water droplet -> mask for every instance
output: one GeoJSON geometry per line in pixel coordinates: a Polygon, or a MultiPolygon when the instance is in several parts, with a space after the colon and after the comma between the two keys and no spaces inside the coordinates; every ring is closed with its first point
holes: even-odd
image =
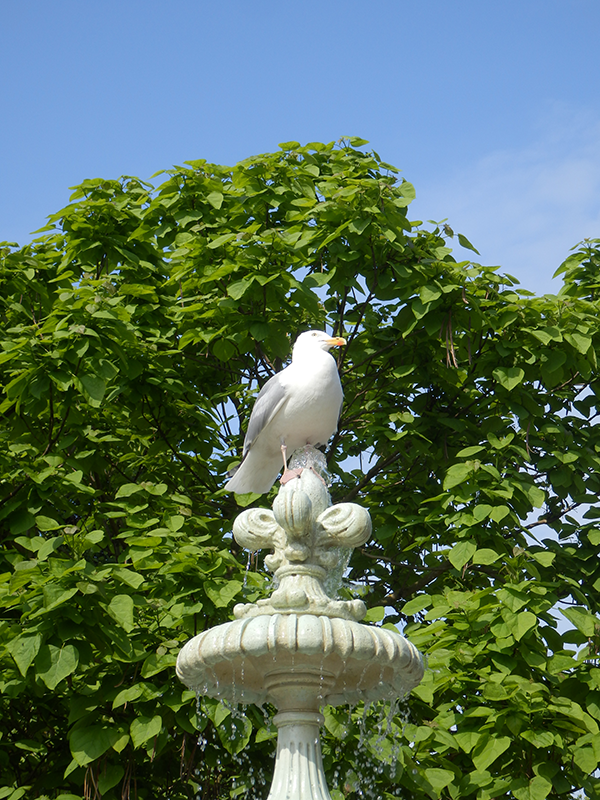
{"type": "Polygon", "coordinates": [[[248,557],[245,572],[243,583],[243,589],[245,590],[247,587],[248,575],[253,557],[256,555],[256,551],[251,551],[248,553],[248,557]]]}

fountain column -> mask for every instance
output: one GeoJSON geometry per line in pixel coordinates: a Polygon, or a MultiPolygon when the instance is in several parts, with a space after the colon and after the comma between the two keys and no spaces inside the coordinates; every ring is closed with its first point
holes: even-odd
{"type": "Polygon", "coordinates": [[[320,728],[325,720],[319,712],[304,711],[278,712],[273,721],[278,729],[277,752],[272,784],[267,800],[278,800],[285,797],[291,800],[330,800],[330,796],[326,783],[323,769],[320,742],[320,728]]]}

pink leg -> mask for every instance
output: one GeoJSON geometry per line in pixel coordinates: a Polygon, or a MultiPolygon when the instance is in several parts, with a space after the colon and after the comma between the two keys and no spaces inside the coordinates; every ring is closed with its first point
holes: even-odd
{"type": "Polygon", "coordinates": [[[284,469],[282,477],[280,479],[280,484],[284,485],[292,479],[300,477],[302,471],[302,467],[294,470],[289,470],[287,466],[287,447],[284,441],[281,444],[281,449],[283,460],[284,469]]]}
{"type": "Polygon", "coordinates": [[[308,468],[319,478],[319,479],[327,489],[329,488],[327,483],[320,473],[318,473],[312,466],[308,468]]]}

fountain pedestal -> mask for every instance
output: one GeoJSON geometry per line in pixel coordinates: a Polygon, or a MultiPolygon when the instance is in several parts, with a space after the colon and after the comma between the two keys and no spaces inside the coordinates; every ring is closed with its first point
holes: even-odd
{"type": "Polygon", "coordinates": [[[277,754],[272,784],[267,800],[278,800],[283,797],[292,800],[331,800],[325,779],[322,762],[320,742],[320,730],[325,718],[317,711],[290,711],[278,713],[274,718],[274,722],[278,729],[277,754]]]}
{"type": "Polygon", "coordinates": [[[268,599],[234,607],[235,620],[202,632],[185,645],[177,660],[177,673],[183,683],[200,694],[237,703],[271,703],[279,709],[274,721],[278,729],[277,757],[269,800],[330,800],[322,766],[319,730],[324,721],[319,709],[326,704],[336,705],[401,697],[421,681],[424,670],[422,657],[413,645],[395,631],[359,623],[367,611],[361,600],[345,601],[335,599],[326,588],[329,576],[342,575],[352,548],[362,545],[371,535],[371,523],[368,511],[352,503],[333,506],[323,480],[309,467],[297,478],[282,486],[271,510],[249,508],[237,517],[233,529],[237,542],[251,550],[270,547],[275,552],[264,559],[267,566],[274,571],[279,586],[268,599]]]}

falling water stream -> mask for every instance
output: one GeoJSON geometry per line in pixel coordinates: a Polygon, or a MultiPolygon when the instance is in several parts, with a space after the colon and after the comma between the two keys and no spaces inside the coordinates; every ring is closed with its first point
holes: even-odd
{"type": "MultiPolygon", "coordinates": [[[[340,762],[344,761],[344,744],[352,742],[352,766],[339,763],[333,768],[331,784],[333,790],[341,791],[345,797],[351,793],[366,800],[382,800],[376,783],[371,777],[381,777],[386,770],[393,779],[398,766],[400,751],[400,738],[398,728],[403,729],[408,720],[404,698],[394,698],[390,700],[347,706],[347,716],[343,724],[344,738],[337,741],[333,755],[340,762]],[[400,715],[400,725],[394,722],[400,715]]],[[[228,711],[229,727],[230,754],[238,774],[232,778],[233,794],[250,800],[265,800],[268,779],[263,765],[257,769],[249,754],[248,744],[237,752],[234,746],[238,727],[243,729],[246,724],[247,717],[245,705],[222,700],[221,705],[228,711]]],[[[258,707],[263,719],[265,730],[274,737],[273,708],[263,705],[258,707]]],[[[209,743],[208,735],[203,730],[198,737],[198,748],[203,755],[209,743]]],[[[202,708],[202,696],[198,691],[196,708],[198,719],[205,713],[202,708]]],[[[389,785],[385,788],[387,794],[393,793],[394,787],[389,785]]],[[[275,746],[270,756],[275,758],[275,746]]]]}

